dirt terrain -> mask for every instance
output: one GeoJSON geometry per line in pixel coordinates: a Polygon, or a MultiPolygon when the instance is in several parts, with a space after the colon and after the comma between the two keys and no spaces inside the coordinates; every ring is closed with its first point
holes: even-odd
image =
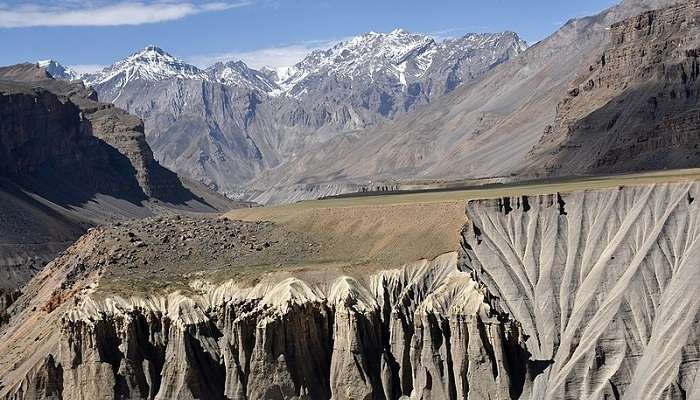
{"type": "Polygon", "coordinates": [[[493,199],[553,193],[568,193],[584,188],[599,189],[635,186],[656,182],[682,182],[700,179],[700,170],[671,171],[554,181],[525,185],[514,184],[495,187],[308,201],[286,206],[237,209],[223,215],[163,216],[117,222],[98,229],[99,249],[83,262],[103,270],[97,291],[100,296],[162,294],[178,291],[190,293],[232,280],[245,287],[255,285],[264,279],[282,280],[286,277],[296,277],[312,282],[328,282],[339,276],[352,276],[362,280],[376,272],[395,268],[422,259],[432,259],[460,248],[460,231],[467,221],[465,211],[467,201],[474,199],[493,199]],[[198,288],[196,282],[207,283],[198,288]]]}

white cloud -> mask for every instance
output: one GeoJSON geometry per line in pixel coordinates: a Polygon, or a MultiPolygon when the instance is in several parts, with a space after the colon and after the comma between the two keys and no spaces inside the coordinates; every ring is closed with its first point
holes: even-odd
{"type": "Polygon", "coordinates": [[[263,48],[249,51],[237,51],[193,56],[188,58],[188,62],[203,68],[210,66],[217,62],[236,61],[241,60],[245,62],[249,67],[258,69],[265,66],[278,68],[292,66],[300,61],[311,52],[315,50],[325,50],[346,39],[329,39],[325,40],[317,40],[298,43],[274,47],[263,48]]]}
{"type": "Polygon", "coordinates": [[[78,65],[71,65],[68,67],[79,74],[94,73],[100,71],[106,67],[104,65],[94,64],[80,64],[78,65]]]}
{"type": "Polygon", "coordinates": [[[426,34],[439,42],[448,39],[452,39],[460,37],[470,33],[483,33],[490,32],[490,28],[486,26],[474,26],[466,28],[452,28],[431,32],[426,34]]]}
{"type": "Polygon", "coordinates": [[[249,5],[251,1],[198,3],[178,1],[124,1],[116,3],[112,2],[76,1],[63,1],[60,6],[52,6],[40,4],[27,4],[15,7],[0,6],[0,27],[7,28],[27,27],[84,26],[103,26],[136,25],[171,21],[206,12],[216,12],[249,5]]]}

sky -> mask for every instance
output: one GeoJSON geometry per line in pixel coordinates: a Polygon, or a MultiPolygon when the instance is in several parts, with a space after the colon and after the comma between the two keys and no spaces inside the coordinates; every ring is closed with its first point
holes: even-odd
{"type": "Polygon", "coordinates": [[[270,66],[277,67],[292,65],[313,49],[330,47],[337,42],[368,31],[388,32],[400,27],[412,32],[428,34],[439,39],[460,36],[470,32],[486,32],[515,31],[531,45],[555,31],[569,19],[594,14],[615,4],[618,0],[330,0],[82,0],[0,0],[0,66],[53,58],[82,72],[93,71],[122,58],[148,45],[157,45],[172,54],[201,67],[206,67],[217,61],[241,59],[252,67],[270,66]]]}

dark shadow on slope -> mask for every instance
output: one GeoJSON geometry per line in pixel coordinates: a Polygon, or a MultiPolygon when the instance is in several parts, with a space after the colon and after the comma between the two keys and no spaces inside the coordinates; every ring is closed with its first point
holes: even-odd
{"type": "MultiPolygon", "coordinates": [[[[652,83],[642,84],[627,90],[613,98],[604,105],[585,116],[574,121],[567,132],[556,132],[556,136],[543,139],[534,149],[531,158],[533,170],[524,172],[529,175],[565,176],[572,175],[629,172],[655,170],[692,168],[700,166],[700,82],[697,75],[687,76],[685,70],[698,70],[697,66],[684,64],[666,65],[665,76],[652,83]]],[[[594,96],[596,89],[589,93],[594,96]]],[[[697,62],[691,59],[688,63],[697,62]]]]}

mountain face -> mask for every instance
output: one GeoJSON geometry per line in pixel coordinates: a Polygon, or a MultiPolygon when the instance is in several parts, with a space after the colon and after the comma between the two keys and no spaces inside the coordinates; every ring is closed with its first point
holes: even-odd
{"type": "Polygon", "coordinates": [[[188,64],[166,53],[160,48],[153,46],[149,46],[141,51],[132,55],[126,59],[120,61],[98,73],[85,75],[81,78],[88,85],[97,89],[103,101],[114,102],[124,88],[128,86],[130,82],[139,81],[157,81],[171,79],[206,79],[207,75],[196,67],[188,64]]]}
{"type": "Polygon", "coordinates": [[[588,67],[598,61],[611,37],[610,26],[623,20],[657,8],[668,6],[670,2],[657,0],[628,0],[595,16],[571,20],[551,36],[529,48],[518,56],[493,68],[487,73],[435,100],[428,105],[382,125],[344,135],[311,148],[276,168],[265,172],[250,185],[257,191],[253,198],[261,202],[284,202],[313,196],[318,193],[342,192],[377,181],[483,178],[508,179],[519,174],[528,163],[528,153],[539,141],[548,126],[554,126],[559,102],[566,96],[572,82],[580,76],[589,74],[588,67]]]}
{"type": "Polygon", "coordinates": [[[142,121],[111,104],[98,102],[94,90],[87,88],[80,82],[55,81],[48,71],[34,64],[22,64],[0,69],[0,222],[0,323],[5,319],[4,311],[19,289],[50,260],[66,248],[90,226],[115,220],[150,216],[155,214],[182,211],[212,212],[233,207],[233,203],[211,194],[200,186],[184,182],[175,174],[157,163],[145,139],[142,121]]]}
{"type": "Polygon", "coordinates": [[[571,84],[566,97],[559,104],[556,119],[529,156],[531,172],[543,175],[570,175],[583,173],[620,172],[635,170],[696,167],[700,162],[700,138],[697,134],[700,130],[698,95],[700,88],[698,56],[700,52],[700,27],[696,26],[700,15],[700,4],[696,1],[686,1],[676,6],[647,12],[612,26],[609,45],[581,77],[571,84]]]}
{"type": "Polygon", "coordinates": [[[276,81],[276,76],[269,74],[271,72],[259,71],[249,68],[243,61],[232,61],[224,63],[220,62],[210,67],[206,70],[210,79],[227,86],[240,86],[266,93],[272,93],[281,90],[276,81]]]}
{"type": "Polygon", "coordinates": [[[430,38],[398,30],[388,34],[370,33],[340,44],[326,51],[317,51],[287,71],[253,70],[241,62],[220,63],[203,70],[179,60],[156,47],[148,47],[99,73],[82,77],[99,93],[100,100],[112,102],[145,120],[147,138],[158,160],[167,167],[205,183],[224,193],[237,194],[243,185],[293,156],[304,153],[309,146],[322,143],[349,131],[383,123],[429,102],[522,52],[526,44],[513,33],[471,35],[438,43],[430,38]]]}

